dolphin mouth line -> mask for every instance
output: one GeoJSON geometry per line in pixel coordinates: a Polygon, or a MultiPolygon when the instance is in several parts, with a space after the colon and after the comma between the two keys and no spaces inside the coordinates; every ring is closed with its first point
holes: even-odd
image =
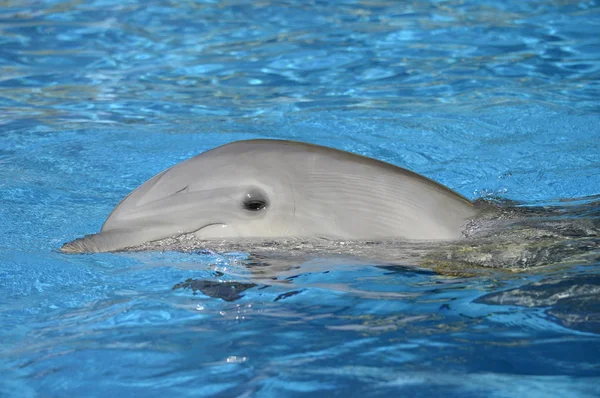
{"type": "Polygon", "coordinates": [[[196,234],[203,230],[209,227],[216,226],[227,226],[227,224],[222,222],[213,222],[215,223],[211,223],[207,224],[196,230],[191,232],[191,233],[196,234]]]}

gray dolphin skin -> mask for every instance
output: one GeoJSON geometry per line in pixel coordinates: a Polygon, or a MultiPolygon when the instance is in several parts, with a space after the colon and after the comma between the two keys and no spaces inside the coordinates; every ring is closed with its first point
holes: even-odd
{"type": "Polygon", "coordinates": [[[322,237],[332,239],[359,239],[456,240],[462,238],[464,225],[478,213],[470,201],[450,189],[411,171],[377,160],[326,147],[293,141],[257,139],[230,143],[211,150],[177,164],[155,176],[133,191],[119,203],[106,220],[100,232],[66,243],[60,250],[71,253],[118,251],[148,242],[193,232],[200,239],[311,237],[322,237]]]}

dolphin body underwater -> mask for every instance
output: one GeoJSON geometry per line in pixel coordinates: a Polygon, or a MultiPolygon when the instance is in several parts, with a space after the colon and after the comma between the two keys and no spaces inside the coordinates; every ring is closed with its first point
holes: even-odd
{"type": "MultiPolygon", "coordinates": [[[[153,177],[125,197],[110,214],[99,232],[66,243],[60,250],[65,253],[109,252],[127,250],[195,250],[209,242],[235,242],[247,239],[263,239],[263,243],[253,244],[252,249],[271,249],[273,239],[315,238],[312,248],[323,254],[335,253],[335,247],[320,241],[378,241],[379,246],[363,246],[362,256],[374,258],[385,252],[395,260],[410,260],[406,253],[415,252],[416,244],[451,247],[432,259],[438,263],[452,261],[490,267],[526,267],[551,263],[566,256],[590,253],[596,258],[599,240],[600,214],[597,197],[585,198],[583,205],[567,207],[529,207],[501,206],[485,201],[472,202],[446,187],[421,175],[385,162],[331,148],[293,141],[257,139],[230,143],[208,151],[177,164],[153,177]],[[161,241],[184,236],[195,239],[196,247],[182,249],[182,245],[161,246],[161,241]]],[[[347,248],[343,248],[336,254],[348,254],[347,248]]],[[[245,247],[229,246],[230,251],[245,247]]]]}

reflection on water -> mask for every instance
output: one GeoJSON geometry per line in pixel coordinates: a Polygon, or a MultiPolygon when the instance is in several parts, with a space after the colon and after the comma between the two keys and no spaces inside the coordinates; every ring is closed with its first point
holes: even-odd
{"type": "Polygon", "coordinates": [[[479,298],[476,302],[488,304],[495,304],[509,306],[519,306],[544,308],[547,314],[560,322],[564,326],[591,333],[600,333],[600,276],[592,274],[556,275],[526,285],[522,287],[500,292],[491,293],[479,298]]]}

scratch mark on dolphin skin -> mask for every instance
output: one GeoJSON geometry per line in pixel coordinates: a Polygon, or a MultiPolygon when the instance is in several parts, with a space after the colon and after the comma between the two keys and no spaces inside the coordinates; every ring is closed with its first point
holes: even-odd
{"type": "Polygon", "coordinates": [[[188,190],[189,186],[190,185],[186,185],[185,187],[175,192],[175,194],[179,194],[180,193],[188,190]]]}

